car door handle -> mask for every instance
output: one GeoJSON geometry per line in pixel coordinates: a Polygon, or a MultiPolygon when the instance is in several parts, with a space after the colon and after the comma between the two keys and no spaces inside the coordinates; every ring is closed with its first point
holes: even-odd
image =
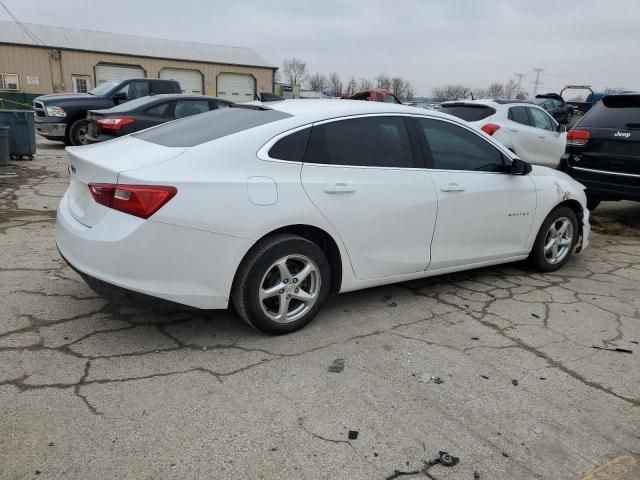
{"type": "Polygon", "coordinates": [[[516,133],[520,131],[519,130],[514,128],[512,128],[511,127],[510,132],[516,133]]]}
{"type": "Polygon", "coordinates": [[[332,185],[324,185],[323,191],[328,194],[340,194],[353,193],[356,191],[355,187],[345,183],[337,183],[332,185]]]}
{"type": "Polygon", "coordinates": [[[441,186],[441,191],[446,192],[460,192],[465,191],[465,187],[461,185],[454,183],[449,183],[451,184],[441,186]]]}

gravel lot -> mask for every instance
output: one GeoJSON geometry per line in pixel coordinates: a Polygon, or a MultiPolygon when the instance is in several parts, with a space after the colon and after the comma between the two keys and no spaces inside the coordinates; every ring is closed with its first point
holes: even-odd
{"type": "Polygon", "coordinates": [[[460,463],[450,469],[436,464],[429,472],[438,480],[479,479],[581,479],[610,460],[620,457],[616,466],[600,471],[598,479],[640,479],[640,267],[639,204],[604,204],[595,216],[592,246],[557,274],[539,275],[515,264],[335,296],[315,321],[300,333],[273,338],[254,332],[229,312],[194,313],[177,311],[160,314],[110,305],[94,294],[58,256],[54,236],[55,208],[67,185],[66,155],[61,145],[40,141],[38,154],[33,162],[14,162],[0,172],[0,478],[249,479],[383,479],[397,469],[412,471],[444,450],[460,457],[460,463]],[[338,357],[346,361],[342,373],[329,373],[327,367],[338,357]],[[357,439],[348,440],[348,430],[359,431],[357,439]]]}

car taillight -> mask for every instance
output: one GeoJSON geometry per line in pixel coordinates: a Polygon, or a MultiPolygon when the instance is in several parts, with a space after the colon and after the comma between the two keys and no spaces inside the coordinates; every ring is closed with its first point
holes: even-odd
{"type": "Polygon", "coordinates": [[[571,129],[567,134],[567,144],[575,146],[584,146],[590,138],[590,132],[588,131],[571,129]]]}
{"type": "Polygon", "coordinates": [[[499,125],[492,123],[488,123],[481,127],[481,130],[488,134],[490,136],[491,136],[497,131],[500,129],[500,125],[499,125]]]}
{"type": "Polygon", "coordinates": [[[95,201],[100,204],[113,209],[142,218],[147,219],[156,212],[172,198],[177,194],[177,188],[170,186],[144,185],[129,185],[94,183],[89,183],[89,189],[95,201]]]}
{"type": "Polygon", "coordinates": [[[111,131],[120,130],[124,126],[135,122],[135,120],[131,118],[121,117],[104,117],[96,120],[96,124],[103,130],[113,130],[111,131]]]}

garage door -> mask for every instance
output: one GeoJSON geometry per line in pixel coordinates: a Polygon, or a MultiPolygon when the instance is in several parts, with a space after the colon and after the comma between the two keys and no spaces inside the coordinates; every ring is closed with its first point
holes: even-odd
{"type": "Polygon", "coordinates": [[[251,75],[224,73],[217,76],[217,97],[223,99],[235,102],[244,102],[254,100],[255,84],[255,79],[251,75]]]}
{"type": "Polygon", "coordinates": [[[113,80],[118,80],[130,78],[145,78],[145,72],[142,68],[131,66],[101,65],[96,65],[95,69],[96,79],[96,85],[113,80]]]}
{"type": "Polygon", "coordinates": [[[175,80],[179,82],[183,93],[188,94],[203,94],[203,78],[201,73],[197,71],[173,69],[164,69],[160,71],[159,78],[164,79],[175,80]]]}

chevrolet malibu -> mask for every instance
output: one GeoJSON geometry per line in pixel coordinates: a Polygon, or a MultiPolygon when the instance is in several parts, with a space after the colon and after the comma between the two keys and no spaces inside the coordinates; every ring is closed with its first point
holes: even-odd
{"type": "Polygon", "coordinates": [[[63,257],[95,290],[113,300],[155,305],[158,299],[202,309],[226,309],[231,303],[246,322],[264,332],[280,334],[294,331],[310,323],[330,294],[526,259],[544,273],[558,269],[588,244],[590,227],[584,187],[561,172],[526,163],[495,140],[454,117],[434,111],[383,103],[342,100],[290,100],[273,102],[242,104],[165,124],[102,144],[68,148],[70,184],[58,207],[56,243],[63,257]]]}

